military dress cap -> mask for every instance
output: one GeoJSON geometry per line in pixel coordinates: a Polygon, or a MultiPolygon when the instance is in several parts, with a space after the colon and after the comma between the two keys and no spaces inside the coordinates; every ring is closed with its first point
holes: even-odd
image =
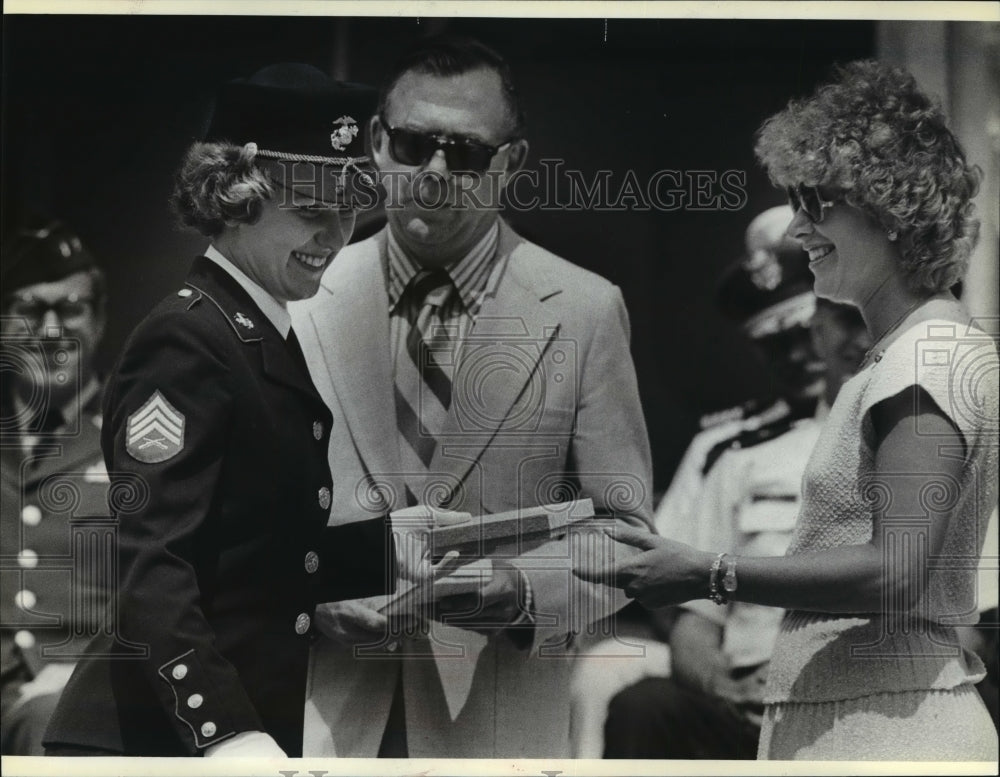
{"type": "Polygon", "coordinates": [[[808,267],[808,256],[797,242],[783,233],[794,215],[788,206],[781,206],[764,212],[753,221],[747,231],[747,252],[740,260],[726,270],[718,289],[718,302],[723,314],[740,323],[751,338],[758,338],[784,331],[808,322],[815,310],[815,296],[813,292],[813,277],[808,267]]]}
{"type": "Polygon", "coordinates": [[[265,67],[248,78],[240,78],[224,84],[218,93],[210,126],[204,138],[205,142],[222,142],[249,147],[255,151],[257,161],[277,183],[298,193],[317,194],[316,198],[329,202],[343,202],[343,187],[352,183],[356,187],[374,186],[371,161],[365,150],[364,129],[375,112],[378,100],[377,90],[361,84],[335,81],[318,68],[300,63],[281,63],[265,67]]]}
{"type": "Polygon", "coordinates": [[[46,222],[38,222],[40,226],[21,229],[4,242],[1,277],[4,295],[30,285],[57,281],[78,272],[91,270],[97,267],[94,257],[82,244],[80,238],[63,223],[54,220],[46,222]]]}

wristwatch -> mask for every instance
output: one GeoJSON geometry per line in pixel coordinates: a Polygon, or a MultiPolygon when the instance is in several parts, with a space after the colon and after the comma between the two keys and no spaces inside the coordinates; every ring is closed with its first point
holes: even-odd
{"type": "Polygon", "coordinates": [[[726,570],[722,582],[723,589],[729,594],[736,592],[738,583],[736,572],[736,558],[731,556],[726,556],[726,570]]]}

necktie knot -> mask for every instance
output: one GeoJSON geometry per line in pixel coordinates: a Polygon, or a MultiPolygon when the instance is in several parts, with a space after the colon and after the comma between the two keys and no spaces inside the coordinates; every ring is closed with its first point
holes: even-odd
{"type": "Polygon", "coordinates": [[[430,271],[423,271],[411,280],[410,293],[418,308],[427,305],[439,308],[444,305],[453,287],[453,283],[447,271],[442,269],[430,271]]]}

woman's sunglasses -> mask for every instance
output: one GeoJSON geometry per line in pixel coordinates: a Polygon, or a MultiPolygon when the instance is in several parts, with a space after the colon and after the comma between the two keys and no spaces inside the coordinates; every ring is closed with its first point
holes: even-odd
{"type": "Polygon", "coordinates": [[[805,213],[812,223],[822,223],[825,213],[825,209],[833,206],[837,201],[827,201],[823,199],[817,187],[800,185],[787,188],[788,201],[795,212],[801,210],[805,213]]]}
{"type": "Polygon", "coordinates": [[[439,149],[443,151],[448,168],[454,173],[471,173],[482,174],[488,170],[492,160],[498,151],[510,145],[514,141],[508,141],[495,147],[467,138],[456,138],[392,127],[386,122],[384,116],[380,116],[379,121],[389,137],[389,153],[393,160],[400,164],[411,166],[420,166],[426,163],[439,149]]]}

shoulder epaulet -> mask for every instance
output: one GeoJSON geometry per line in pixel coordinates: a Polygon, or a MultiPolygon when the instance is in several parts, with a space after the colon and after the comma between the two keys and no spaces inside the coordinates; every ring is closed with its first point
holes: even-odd
{"type": "Polygon", "coordinates": [[[189,299],[188,310],[203,300],[208,300],[219,312],[242,342],[247,343],[258,342],[263,339],[262,336],[247,334],[254,331],[255,325],[244,313],[236,312],[231,318],[223,306],[207,291],[189,282],[186,286],[178,291],[176,296],[189,299]],[[238,323],[243,329],[238,327],[238,323]]]}
{"type": "Polygon", "coordinates": [[[737,433],[715,444],[706,455],[702,471],[703,476],[707,474],[713,466],[726,451],[750,448],[780,436],[784,434],[792,428],[797,420],[796,416],[789,412],[787,406],[783,406],[779,411],[770,409],[765,413],[761,415],[761,423],[746,425],[737,433]]]}

